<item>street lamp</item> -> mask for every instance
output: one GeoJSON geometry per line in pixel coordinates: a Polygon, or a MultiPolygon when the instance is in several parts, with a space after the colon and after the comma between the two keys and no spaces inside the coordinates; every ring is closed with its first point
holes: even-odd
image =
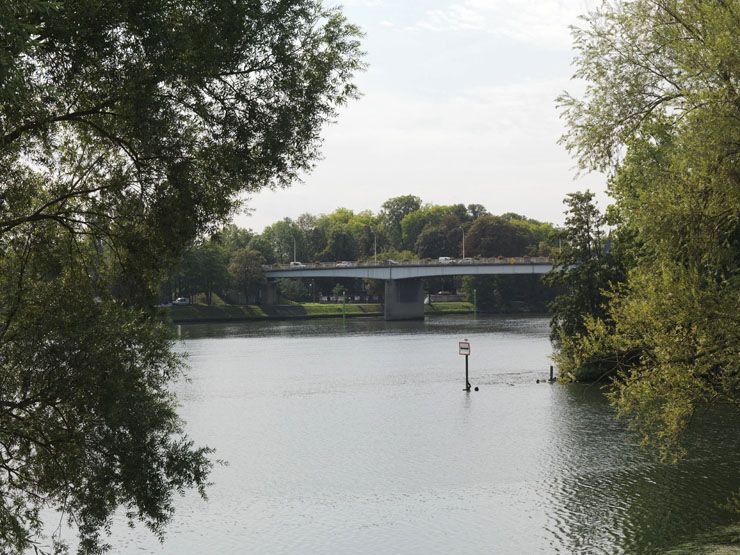
{"type": "Polygon", "coordinates": [[[374,262],[377,266],[377,236],[375,231],[371,229],[370,230],[374,237],[374,262]]]}
{"type": "Polygon", "coordinates": [[[462,232],[462,257],[464,260],[465,256],[465,231],[463,227],[461,226],[460,228],[462,232]]]}
{"type": "Polygon", "coordinates": [[[297,261],[296,252],[296,241],[295,236],[292,236],[293,242],[293,261],[295,262],[297,261]]]}

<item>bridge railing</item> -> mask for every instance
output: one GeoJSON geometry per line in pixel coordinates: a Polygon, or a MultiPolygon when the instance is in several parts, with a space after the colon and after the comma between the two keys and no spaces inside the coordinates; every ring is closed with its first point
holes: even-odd
{"type": "Polygon", "coordinates": [[[463,259],[453,259],[441,261],[437,259],[423,259],[408,261],[380,260],[377,263],[373,261],[320,262],[306,263],[300,263],[300,265],[282,264],[262,265],[264,271],[277,270],[335,269],[337,268],[380,267],[384,268],[391,267],[440,266],[469,265],[502,265],[525,264],[551,264],[551,259],[547,257],[526,257],[467,258],[463,259]]]}

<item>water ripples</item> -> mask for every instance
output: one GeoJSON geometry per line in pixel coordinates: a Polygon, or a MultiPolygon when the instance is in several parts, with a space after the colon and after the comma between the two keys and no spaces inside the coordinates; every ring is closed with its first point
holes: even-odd
{"type": "Polygon", "coordinates": [[[696,435],[691,455],[683,464],[668,468],[657,465],[629,438],[597,388],[534,383],[547,377],[550,349],[545,318],[441,318],[419,323],[392,323],[364,320],[183,327],[181,348],[190,352],[190,382],[180,384],[181,411],[193,439],[217,448],[216,456],[229,461],[229,466],[216,468],[207,504],[190,494],[177,502],[175,518],[162,547],[145,531],[116,523],[112,542],[116,553],[516,553],[658,553],[729,521],[720,504],[737,487],[738,438],[726,435],[737,423],[720,414],[696,435]],[[481,391],[463,394],[464,369],[456,344],[463,334],[472,341],[471,380],[481,391]]]}

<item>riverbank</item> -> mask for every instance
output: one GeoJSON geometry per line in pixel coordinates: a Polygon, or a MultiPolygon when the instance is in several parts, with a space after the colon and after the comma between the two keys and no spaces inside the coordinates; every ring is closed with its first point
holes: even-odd
{"type": "MultiPolygon", "coordinates": [[[[237,321],[277,320],[354,317],[383,316],[383,305],[378,303],[358,304],[332,304],[304,303],[300,304],[263,306],[257,305],[225,305],[219,306],[197,305],[174,306],[162,308],[161,313],[164,319],[177,323],[222,322],[237,321]]],[[[438,302],[425,305],[425,314],[430,315],[455,314],[468,314],[474,311],[473,303],[463,302],[438,302]]]]}

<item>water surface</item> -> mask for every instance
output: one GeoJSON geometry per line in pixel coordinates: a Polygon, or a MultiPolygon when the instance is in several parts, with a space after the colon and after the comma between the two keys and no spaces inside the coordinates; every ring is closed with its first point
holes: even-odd
{"type": "Polygon", "coordinates": [[[178,385],[182,414],[195,441],[211,446],[230,464],[215,469],[207,503],[190,494],[178,501],[176,514],[162,546],[143,528],[129,530],[119,521],[110,540],[116,553],[660,553],[732,524],[732,516],[720,506],[740,484],[737,464],[740,452],[736,421],[720,413],[698,419],[689,458],[675,468],[657,465],[624,433],[597,386],[566,386],[535,383],[548,375],[550,349],[546,318],[496,318],[442,317],[405,324],[363,319],[180,326],[180,348],[190,353],[190,382],[178,385]],[[457,342],[465,337],[471,341],[471,382],[481,390],[465,394],[463,357],[457,355],[457,342]]]}

